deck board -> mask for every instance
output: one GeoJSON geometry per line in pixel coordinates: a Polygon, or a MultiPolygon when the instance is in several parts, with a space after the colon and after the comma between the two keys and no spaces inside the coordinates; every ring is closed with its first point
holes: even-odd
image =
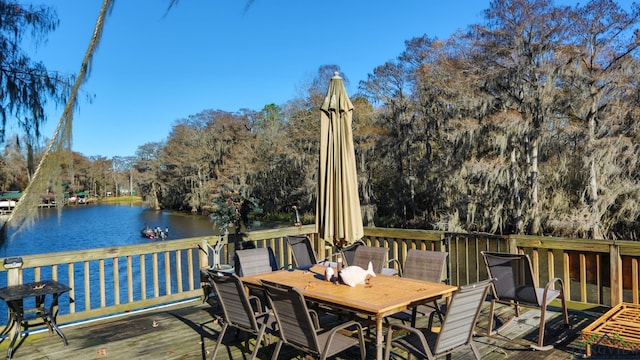
{"type": "MultiPolygon", "coordinates": [[[[213,307],[198,300],[167,307],[70,326],[62,326],[70,345],[65,346],[57,335],[43,331],[29,334],[14,352],[14,359],[142,359],[210,359],[220,327],[214,319],[213,307]]],[[[479,336],[474,339],[483,359],[493,360],[504,359],[542,359],[549,360],[578,358],[586,349],[580,342],[580,331],[595,319],[596,315],[583,312],[570,312],[570,320],[573,325],[572,329],[565,331],[559,311],[547,311],[549,316],[546,339],[556,341],[556,349],[547,352],[531,351],[528,346],[536,342],[539,310],[528,310],[517,320],[509,326],[505,335],[513,340],[508,342],[496,339],[479,336]]],[[[216,359],[242,359],[243,343],[236,338],[233,331],[229,331],[218,354],[216,359]]],[[[303,358],[294,350],[284,347],[279,359],[303,358]]],[[[478,332],[484,331],[489,303],[487,302],[480,316],[478,332]]],[[[463,360],[475,358],[466,348],[454,354],[453,358],[463,360]]],[[[258,358],[269,359],[273,344],[259,351],[258,358]]],[[[375,347],[370,342],[367,353],[367,359],[374,359],[375,347]]],[[[357,349],[340,357],[346,359],[358,356],[357,349]]],[[[6,338],[0,345],[0,351],[5,352],[9,342],[6,338]]],[[[505,307],[498,309],[500,314],[510,310],[505,307]]]]}

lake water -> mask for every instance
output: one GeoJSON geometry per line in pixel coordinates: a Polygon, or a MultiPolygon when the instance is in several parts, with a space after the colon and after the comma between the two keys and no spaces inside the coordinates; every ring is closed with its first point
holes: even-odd
{"type": "Polygon", "coordinates": [[[214,235],[213,225],[207,217],[173,212],[157,211],[135,205],[84,205],[86,206],[65,207],[60,214],[56,209],[39,209],[39,216],[33,224],[17,233],[10,230],[4,235],[4,239],[0,245],[0,258],[46,253],[147,243],[152,241],[141,236],[140,230],[146,226],[154,228],[158,226],[169,229],[169,236],[168,240],[209,235],[214,235]]]}

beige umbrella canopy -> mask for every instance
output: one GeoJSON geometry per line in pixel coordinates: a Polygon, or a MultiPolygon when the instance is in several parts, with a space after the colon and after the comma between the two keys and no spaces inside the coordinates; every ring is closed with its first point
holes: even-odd
{"type": "Polygon", "coordinates": [[[331,80],[327,94],[321,108],[321,135],[316,217],[316,230],[321,238],[327,241],[333,241],[334,245],[341,247],[362,238],[364,234],[358,191],[357,178],[352,130],[352,118],[353,106],[347,95],[343,80],[336,71],[331,80]]]}

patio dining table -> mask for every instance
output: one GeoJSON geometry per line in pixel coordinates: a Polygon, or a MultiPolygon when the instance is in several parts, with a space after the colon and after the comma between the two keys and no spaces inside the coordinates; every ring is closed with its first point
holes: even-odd
{"type": "Polygon", "coordinates": [[[341,309],[375,318],[376,328],[376,359],[382,359],[383,351],[383,319],[398,312],[412,308],[418,305],[427,303],[439,298],[449,296],[457,287],[439,283],[435,283],[394,276],[378,275],[370,279],[367,284],[361,284],[353,287],[324,280],[325,266],[317,265],[308,270],[293,269],[283,270],[243,277],[243,282],[248,286],[261,287],[261,279],[297,288],[301,291],[306,300],[324,304],[332,308],[341,309]]]}

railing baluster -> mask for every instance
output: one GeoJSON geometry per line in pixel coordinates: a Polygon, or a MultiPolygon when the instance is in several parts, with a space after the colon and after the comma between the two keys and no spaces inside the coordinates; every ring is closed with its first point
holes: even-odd
{"type": "Polygon", "coordinates": [[[580,253],[579,257],[580,265],[580,301],[582,302],[586,302],[587,300],[587,278],[586,261],[586,257],[584,253],[580,253]]]}
{"type": "Polygon", "coordinates": [[[101,307],[106,307],[106,286],[105,271],[104,267],[105,267],[104,259],[100,259],[98,262],[99,272],[99,287],[100,301],[101,307]]]}
{"type": "Polygon", "coordinates": [[[172,287],[171,279],[171,275],[170,256],[169,252],[165,251],[164,254],[164,260],[165,288],[165,294],[168,295],[172,294],[171,285],[172,287]]]}
{"type": "Polygon", "coordinates": [[[571,289],[570,282],[571,284],[570,262],[570,257],[568,252],[564,251],[563,252],[563,257],[562,255],[563,263],[563,276],[564,284],[565,298],[567,299],[571,299],[571,289]]]}
{"type": "Polygon", "coordinates": [[[119,259],[118,257],[114,257],[112,262],[113,266],[113,275],[114,297],[114,301],[115,305],[119,305],[120,303],[120,286],[119,265],[119,259]]]}
{"type": "Polygon", "coordinates": [[[632,300],[634,303],[638,303],[639,299],[638,290],[639,292],[638,286],[639,288],[638,282],[639,284],[639,278],[638,259],[636,258],[632,258],[631,261],[631,277],[632,285],[631,283],[632,296],[632,300]]]}
{"type": "Polygon", "coordinates": [[[71,262],[67,264],[68,268],[68,284],[71,289],[69,293],[70,302],[69,307],[69,312],[72,314],[76,312],[75,301],[76,292],[75,289],[75,281],[74,274],[75,276],[74,267],[75,269],[74,264],[75,263],[71,262]]]}
{"type": "Polygon", "coordinates": [[[190,290],[194,290],[195,285],[194,273],[193,268],[194,270],[195,265],[193,261],[193,252],[190,248],[187,251],[188,272],[188,277],[189,285],[188,289],[190,290]]]}
{"type": "MultiPolygon", "coordinates": [[[[554,278],[555,278],[555,260],[553,252],[550,248],[547,251],[547,259],[548,277],[546,281],[544,282],[547,282],[554,278]]],[[[554,284],[552,284],[552,288],[556,288],[554,284]]]]}
{"type": "Polygon", "coordinates": [[[89,261],[87,260],[88,261],[84,261],[84,285],[85,307],[85,311],[89,310],[91,309],[90,296],[90,286],[89,261]]]}
{"type": "Polygon", "coordinates": [[[147,276],[146,269],[146,265],[145,260],[146,258],[144,254],[139,255],[140,263],[139,267],[141,280],[140,278],[140,283],[141,299],[146,301],[147,297],[147,287],[146,280],[147,276]]]}
{"type": "Polygon", "coordinates": [[[602,258],[601,254],[597,254],[595,255],[596,261],[596,280],[597,296],[596,298],[599,303],[602,303],[604,300],[603,287],[601,274],[602,270],[602,258]]]}
{"type": "Polygon", "coordinates": [[[176,263],[176,273],[177,289],[177,293],[181,293],[183,291],[182,276],[182,268],[181,253],[180,249],[175,251],[176,263]]]}
{"type": "Polygon", "coordinates": [[[153,276],[154,297],[159,297],[159,290],[158,259],[158,255],[155,251],[152,255],[153,276]]]}
{"type": "Polygon", "coordinates": [[[131,255],[126,257],[127,263],[127,284],[128,298],[128,302],[130,303],[134,301],[133,288],[133,268],[132,259],[131,255]]]}

